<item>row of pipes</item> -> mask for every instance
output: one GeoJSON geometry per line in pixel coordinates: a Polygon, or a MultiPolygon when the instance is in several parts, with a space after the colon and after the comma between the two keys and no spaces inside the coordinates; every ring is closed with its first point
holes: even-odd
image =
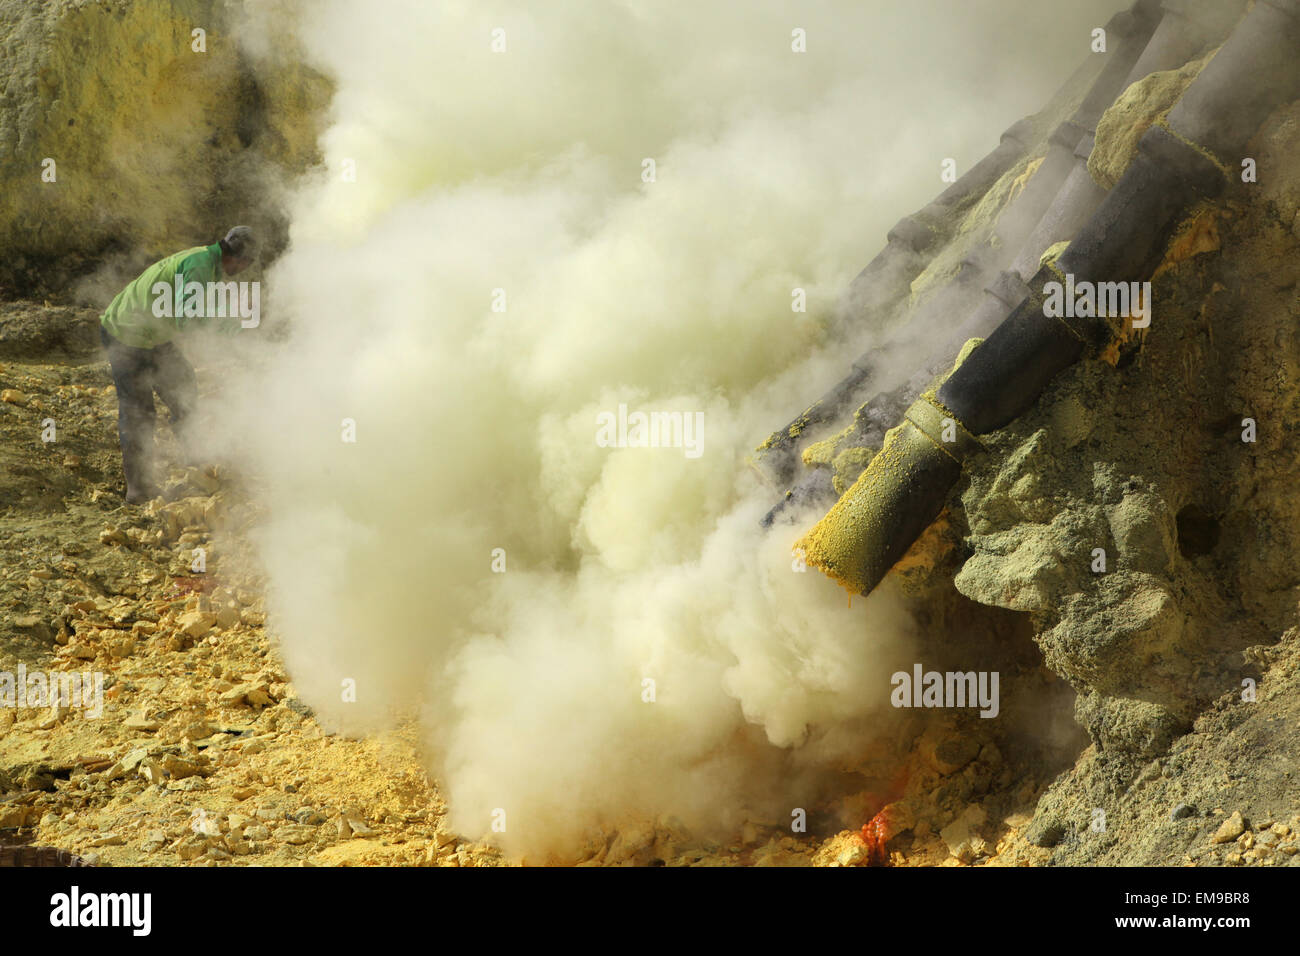
{"type": "MultiPolygon", "coordinates": [[[[890,341],[861,357],[846,377],[759,450],[759,467],[787,492],[765,519],[766,526],[792,520],[811,506],[830,510],[797,544],[809,561],[856,593],[869,593],[940,513],[969,456],[983,449],[977,437],[1003,427],[1029,410],[1055,375],[1110,343],[1114,331],[1104,318],[1055,318],[1044,314],[1045,286],[1072,274],[1076,283],[1148,280],[1182,214],[1198,201],[1215,198],[1237,182],[1246,144],[1275,108],[1300,97],[1300,0],[1139,0],[1106,24],[1107,35],[1118,39],[1075,113],[1051,133],[1042,162],[1023,189],[1003,210],[989,238],[968,255],[952,280],[913,311],[890,341]],[[1122,91],[1152,73],[1177,68],[1221,42],[1220,48],[1165,117],[1145,132],[1126,172],[1109,192],[1097,184],[1087,169],[1098,121],[1122,91]],[[844,496],[837,496],[828,470],[815,468],[796,480],[799,444],[821,426],[841,420],[866,396],[839,448],[880,448],[844,496]],[[941,343],[902,384],[888,383],[900,355],[938,328],[941,343]],[[986,339],[944,380],[963,342],[986,339]],[[1065,241],[1069,246],[1052,262],[1041,263],[1046,250],[1065,241]]],[[[1030,119],[1010,127],[995,150],[931,203],[890,230],[886,247],[853,282],[846,305],[857,316],[877,314],[899,299],[950,238],[955,211],[977,198],[1025,156],[1030,144],[1030,119]]]]}

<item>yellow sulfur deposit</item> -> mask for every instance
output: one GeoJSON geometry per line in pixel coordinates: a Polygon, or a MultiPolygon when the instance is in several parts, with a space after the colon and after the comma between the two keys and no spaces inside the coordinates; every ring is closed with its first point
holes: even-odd
{"type": "Polygon", "coordinates": [[[1012,181],[1006,202],[1010,203],[1022,192],[1044,161],[1045,156],[1040,156],[1028,163],[1023,172],[1012,181]]]}
{"type": "Polygon", "coordinates": [[[1221,247],[1218,224],[1221,213],[1213,203],[1202,203],[1195,208],[1178,228],[1170,242],[1164,258],[1152,275],[1153,280],[1183,262],[1201,254],[1218,251],[1221,247]]]}
{"type": "MultiPolygon", "coordinates": [[[[795,547],[804,550],[809,564],[823,571],[854,593],[868,593],[901,557],[918,534],[932,521],[942,504],[926,500],[921,490],[933,484],[925,479],[937,474],[948,488],[960,473],[960,453],[954,456],[954,448],[945,448],[912,421],[918,407],[927,414],[917,420],[928,428],[948,413],[934,395],[939,387],[983,342],[976,337],[965,342],[950,371],[936,378],[902,423],[886,433],[880,453],[870,457],[870,449],[849,449],[830,460],[830,455],[842,435],[810,447],[805,454],[805,463],[815,463],[807,456],[834,461],[836,490],[843,496],[795,547]],[[871,458],[847,492],[842,491],[842,466],[854,464],[844,460],[851,450],[871,458]]],[[[952,416],[962,436],[961,448],[979,447],[952,416]]]]}
{"type": "Polygon", "coordinates": [[[901,556],[915,536],[899,529],[922,530],[934,517],[917,504],[912,493],[924,478],[938,471],[945,480],[955,481],[960,471],[959,464],[913,424],[909,420],[886,434],[884,445],[859,478],[829,512],[795,545],[806,553],[808,563],[826,573],[853,593],[868,593],[901,556]]]}
{"type": "Polygon", "coordinates": [[[851,443],[856,429],[855,424],[851,424],[840,432],[821,441],[810,444],[803,451],[801,457],[805,467],[818,467],[830,469],[832,473],[832,484],[837,494],[842,494],[862,472],[876,452],[874,448],[851,443]]]}
{"type": "Polygon", "coordinates": [[[1095,144],[1088,160],[1088,170],[1095,182],[1106,189],[1112,188],[1123,175],[1137,152],[1138,141],[1152,125],[1163,125],[1164,118],[1181,97],[1183,93],[1210,60],[1216,50],[1175,70],[1155,72],[1129,86],[1104,113],[1097,125],[1095,144]]]}
{"type": "Polygon", "coordinates": [[[876,454],[876,450],[868,447],[857,446],[848,448],[836,455],[831,464],[833,471],[832,484],[837,494],[843,494],[862,473],[876,454]]]}
{"type": "Polygon", "coordinates": [[[1062,253],[1069,247],[1069,240],[1063,240],[1050,246],[1045,250],[1040,258],[1039,263],[1040,267],[1048,264],[1055,263],[1062,253]]]}

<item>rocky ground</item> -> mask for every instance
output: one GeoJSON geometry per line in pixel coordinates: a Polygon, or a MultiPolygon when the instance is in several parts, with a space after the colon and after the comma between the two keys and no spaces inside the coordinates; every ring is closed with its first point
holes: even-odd
{"type": "MultiPolygon", "coordinates": [[[[412,725],[383,736],[351,739],[323,731],[283,670],[246,531],[257,523],[256,486],[218,468],[170,468],[164,496],[142,508],[124,505],[115,436],[116,401],[106,365],[94,349],[92,310],[8,302],[0,306],[0,608],[0,671],[97,672],[104,676],[102,715],[82,707],[0,708],[0,842],[60,847],[104,865],[408,865],[487,866],[548,861],[504,859],[496,848],[443,827],[444,802],[423,769],[412,725]]],[[[994,664],[1003,674],[1004,720],[983,721],[972,713],[915,713],[899,721],[893,743],[850,768],[826,805],[810,809],[808,833],[794,833],[781,821],[751,821],[725,841],[698,839],[671,820],[628,821],[565,862],[589,865],[974,865],[1126,862],[1273,865],[1295,863],[1300,819],[1293,778],[1300,746],[1295,736],[1299,645],[1294,627],[1281,642],[1251,650],[1261,692],[1253,705],[1224,693],[1171,748],[1138,768],[1093,745],[1071,717],[1075,691],[1045,668],[1027,615],[971,601],[953,588],[950,566],[943,595],[921,588],[914,610],[929,637],[921,658],[938,669],[969,656],[972,639],[997,648],[994,664]],[[1093,805],[1107,808],[1107,831],[1091,831],[1093,805]],[[880,837],[858,830],[880,811],[880,837]]],[[[904,571],[941,577],[962,524],[943,521],[909,556],[904,571]]],[[[200,367],[200,394],[211,396],[219,376],[200,367]]],[[[159,444],[164,461],[176,449],[163,426],[159,444]]]]}
{"type": "MultiPolygon", "coordinates": [[[[256,519],[255,493],[219,468],[171,468],[163,497],[142,508],[124,504],[116,440],[116,399],[107,366],[96,351],[93,310],[15,301],[0,305],[0,623],[0,672],[102,673],[103,713],[92,717],[87,707],[0,707],[0,844],[53,845],[104,865],[504,865],[497,849],[450,832],[440,825],[445,806],[421,766],[411,725],[385,736],[355,740],[323,732],[285,674],[266,620],[260,579],[242,534],[256,519]]],[[[805,864],[818,847],[807,840],[748,827],[732,847],[699,843],[666,822],[626,828],[586,852],[587,863],[805,864]]],[[[158,445],[164,460],[176,449],[165,426],[158,445]]],[[[200,395],[211,393],[215,376],[200,368],[200,395]]]]}
{"type": "Polygon", "coordinates": [[[63,364],[31,364],[24,329],[76,328],[69,341],[84,346],[93,314],[11,303],[3,308],[6,358],[0,371],[0,500],[4,507],[0,589],[4,610],[0,670],[102,672],[103,715],[91,718],[84,708],[0,708],[0,843],[22,842],[68,849],[107,865],[317,864],[498,865],[499,854],[439,828],[443,804],[419,766],[409,734],[353,741],[323,733],[281,669],[252,566],[212,545],[214,531],[228,529],[234,542],[254,508],[218,469],[172,469],[164,497],[141,509],[124,505],[115,440],[116,400],[105,362],[75,345],[63,364]],[[55,441],[42,442],[43,420],[55,422],[55,441]],[[196,549],[204,549],[203,573],[195,571],[196,549]]]}

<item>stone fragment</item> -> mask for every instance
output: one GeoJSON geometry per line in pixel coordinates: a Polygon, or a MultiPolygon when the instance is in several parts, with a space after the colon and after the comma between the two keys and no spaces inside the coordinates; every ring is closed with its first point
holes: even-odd
{"type": "Polygon", "coordinates": [[[269,684],[264,681],[241,683],[221,694],[220,698],[222,702],[241,704],[259,708],[271,705],[274,701],[270,694],[269,684]]]}
{"type": "Polygon", "coordinates": [[[161,725],[158,721],[150,717],[146,714],[134,714],[127,717],[123,722],[124,729],[146,732],[153,732],[158,730],[161,725]]]}
{"type": "Polygon", "coordinates": [[[987,852],[987,845],[977,832],[978,828],[986,822],[986,813],[980,805],[971,805],[951,823],[940,831],[940,835],[949,849],[952,856],[965,863],[970,862],[976,857],[987,852]]]}
{"type": "Polygon", "coordinates": [[[135,642],[129,635],[116,638],[108,642],[107,646],[110,657],[117,659],[124,659],[131,656],[135,650],[135,642]]]}
{"type": "Polygon", "coordinates": [[[346,817],[346,821],[352,832],[356,837],[366,838],[374,836],[378,833],[376,830],[366,824],[364,820],[358,815],[348,814],[346,817]]]}
{"type": "Polygon", "coordinates": [[[47,642],[53,640],[54,631],[46,621],[37,615],[17,615],[12,618],[11,622],[14,629],[28,631],[39,640],[47,642]]]}
{"type": "Polygon", "coordinates": [[[177,856],[183,861],[195,860],[207,851],[207,839],[196,835],[183,840],[176,848],[177,856]]]}
{"type": "Polygon", "coordinates": [[[316,830],[312,827],[296,824],[280,826],[274,833],[277,841],[293,845],[300,845],[310,842],[316,830]]]}
{"type": "Polygon", "coordinates": [[[123,771],[129,772],[137,767],[148,756],[149,752],[147,748],[140,748],[129,751],[121,760],[120,763],[123,771]]]}
{"type": "Polygon", "coordinates": [[[188,611],[180,615],[176,622],[177,630],[182,634],[196,640],[200,639],[208,633],[216,622],[216,616],[210,612],[194,611],[188,611]]]}
{"type": "Polygon", "coordinates": [[[870,855],[868,848],[864,844],[859,843],[846,846],[837,856],[835,862],[843,867],[852,866],[860,866],[868,860],[870,855]]]}
{"type": "Polygon", "coordinates": [[[1239,810],[1235,812],[1222,823],[1212,838],[1212,844],[1222,844],[1232,842],[1242,835],[1245,830],[1245,822],[1239,810]]]}
{"type": "Polygon", "coordinates": [[[212,772],[205,758],[190,760],[171,754],[165,754],[157,759],[158,764],[170,778],[179,780],[194,776],[206,776],[212,772]]]}

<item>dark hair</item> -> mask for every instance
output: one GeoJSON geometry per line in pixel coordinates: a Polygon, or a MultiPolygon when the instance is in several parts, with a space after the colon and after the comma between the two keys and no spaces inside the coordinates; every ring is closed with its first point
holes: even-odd
{"type": "Polygon", "coordinates": [[[257,254],[257,242],[250,227],[240,225],[232,228],[219,243],[223,255],[235,258],[252,260],[257,254]]]}

